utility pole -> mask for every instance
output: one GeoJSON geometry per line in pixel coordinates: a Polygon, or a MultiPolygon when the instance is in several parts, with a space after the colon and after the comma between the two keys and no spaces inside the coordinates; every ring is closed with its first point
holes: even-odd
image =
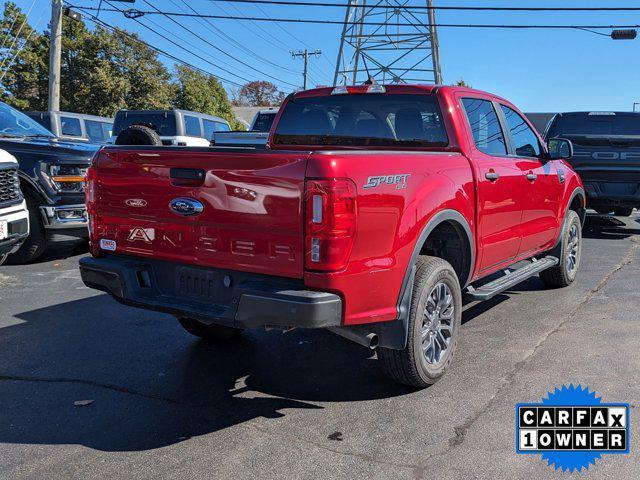
{"type": "Polygon", "coordinates": [[[62,26],[63,0],[52,0],[51,30],[50,47],[49,84],[48,109],[54,111],[60,111],[60,88],[62,37],[62,26]]]}
{"type": "Polygon", "coordinates": [[[407,5],[407,0],[349,0],[346,4],[346,10],[334,76],[334,85],[351,83],[356,84],[371,78],[381,83],[442,83],[439,49],[433,0],[422,0],[422,9],[416,9],[417,4],[407,5]],[[371,23],[384,23],[384,25],[371,25],[371,23]]]}
{"type": "Polygon", "coordinates": [[[318,50],[311,52],[307,49],[303,50],[305,51],[291,52],[292,58],[300,57],[304,57],[304,65],[303,78],[304,76],[303,85],[303,89],[306,90],[307,88],[308,69],[309,55],[312,55],[317,58],[322,52],[318,50]]]}

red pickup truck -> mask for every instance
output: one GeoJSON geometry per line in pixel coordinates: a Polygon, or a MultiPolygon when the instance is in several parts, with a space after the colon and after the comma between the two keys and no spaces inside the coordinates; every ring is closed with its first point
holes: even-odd
{"type": "Polygon", "coordinates": [[[248,328],[325,328],[375,349],[385,372],[400,383],[421,387],[434,383],[451,364],[460,332],[463,294],[471,301],[487,299],[536,274],[551,288],[572,284],[580,262],[582,224],[585,213],[585,193],[579,178],[565,160],[571,156],[571,142],[555,138],[545,145],[525,117],[508,101],[487,93],[459,87],[375,84],[351,87],[321,88],[292,94],[285,101],[272,128],[266,151],[241,148],[183,148],[136,146],[106,146],[95,157],[87,178],[87,205],[90,218],[91,257],[81,259],[80,268],[85,285],[107,292],[126,305],[172,313],[190,333],[208,339],[228,339],[248,328]]]}

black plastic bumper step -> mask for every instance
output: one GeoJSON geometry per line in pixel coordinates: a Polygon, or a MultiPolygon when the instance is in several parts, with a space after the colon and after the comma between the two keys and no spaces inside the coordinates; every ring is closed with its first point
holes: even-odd
{"type": "Polygon", "coordinates": [[[541,259],[534,259],[526,266],[513,270],[507,270],[505,275],[476,289],[471,286],[467,286],[467,296],[474,300],[481,301],[489,300],[496,295],[505,291],[542,271],[554,266],[559,262],[558,258],[552,256],[548,256],[541,259]]]}

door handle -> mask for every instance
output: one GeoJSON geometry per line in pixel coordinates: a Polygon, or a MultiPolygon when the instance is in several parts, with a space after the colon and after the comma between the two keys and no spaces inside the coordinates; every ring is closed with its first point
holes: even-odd
{"type": "Polygon", "coordinates": [[[532,172],[530,172],[526,174],[526,178],[530,181],[535,181],[537,179],[538,175],[532,172]]]}
{"type": "Polygon", "coordinates": [[[494,171],[490,171],[486,173],[485,174],[485,178],[493,182],[499,179],[499,174],[496,172],[494,171]]]}

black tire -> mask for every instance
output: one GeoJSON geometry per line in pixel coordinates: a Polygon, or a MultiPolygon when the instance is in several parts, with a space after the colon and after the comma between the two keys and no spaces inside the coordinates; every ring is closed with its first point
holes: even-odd
{"type": "Polygon", "coordinates": [[[633,212],[633,208],[631,207],[620,207],[614,209],[614,215],[617,216],[623,217],[627,217],[631,216],[633,212]]]}
{"type": "Polygon", "coordinates": [[[213,325],[207,325],[195,319],[189,318],[179,318],[178,320],[184,329],[191,334],[200,338],[206,341],[214,341],[229,340],[238,337],[242,334],[243,329],[236,328],[212,324],[213,325]]]}
{"type": "MultiPolygon", "coordinates": [[[[413,289],[408,328],[408,339],[406,347],[402,350],[396,350],[379,347],[377,351],[378,359],[385,374],[398,383],[420,388],[430,386],[445,374],[454,357],[461,323],[462,303],[461,287],[453,267],[443,259],[422,255],[418,260],[413,289]],[[437,314],[438,322],[429,321],[427,316],[428,306],[433,306],[433,293],[441,289],[440,285],[446,286],[451,297],[448,303],[452,309],[450,320],[445,321],[451,328],[447,348],[442,350],[439,360],[435,363],[434,351],[430,348],[423,349],[423,332],[426,331],[425,341],[428,346],[431,342],[441,344],[439,339],[445,336],[442,332],[432,332],[433,323],[444,325],[437,314]]],[[[444,316],[449,309],[448,307],[441,311],[444,316]]],[[[432,315],[435,313],[431,307],[432,315]]]]}
{"type": "Polygon", "coordinates": [[[579,215],[575,211],[571,210],[567,213],[567,218],[563,229],[561,241],[557,248],[550,254],[560,259],[558,265],[541,272],[540,277],[546,286],[552,288],[560,288],[569,286],[575,280],[580,264],[582,240],[582,227],[579,215]],[[574,238],[577,242],[575,251],[573,246],[574,238]],[[573,257],[573,261],[570,261],[570,257],[573,257]]]}
{"type": "Polygon", "coordinates": [[[7,264],[24,264],[35,260],[41,256],[47,248],[48,242],[47,234],[42,219],[39,208],[41,203],[37,197],[30,193],[26,193],[25,197],[29,213],[30,231],[29,235],[17,252],[10,255],[7,260],[7,264]]]}
{"type": "Polygon", "coordinates": [[[162,142],[157,132],[149,127],[141,125],[133,125],[121,131],[118,135],[115,142],[116,145],[139,145],[158,146],[162,146],[162,142]]]}

